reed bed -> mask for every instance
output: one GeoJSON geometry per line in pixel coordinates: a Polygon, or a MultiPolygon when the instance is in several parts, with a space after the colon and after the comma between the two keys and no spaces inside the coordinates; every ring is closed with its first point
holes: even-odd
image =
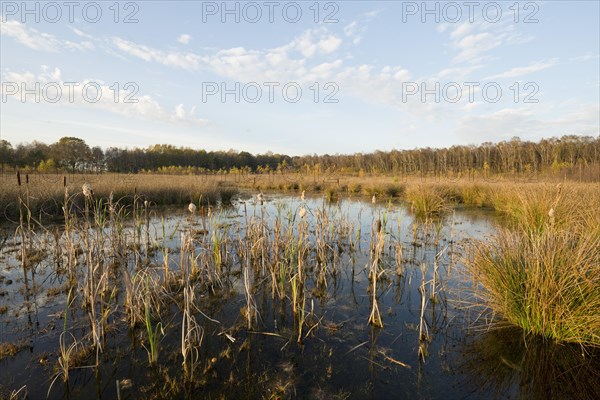
{"type": "MultiPolygon", "coordinates": [[[[62,205],[64,198],[64,189],[63,180],[70,190],[80,190],[83,184],[88,183],[93,186],[94,192],[97,198],[108,198],[112,192],[113,199],[118,199],[120,205],[133,205],[134,197],[134,192],[148,199],[152,199],[154,205],[182,205],[187,204],[193,199],[201,199],[206,204],[215,205],[219,203],[229,204],[239,191],[240,185],[235,182],[224,180],[211,176],[185,176],[106,174],[93,175],[81,174],[60,175],[50,174],[21,175],[22,180],[28,179],[29,201],[29,210],[36,218],[42,217],[55,217],[63,214],[62,205]]],[[[18,217],[18,205],[16,201],[18,194],[15,175],[0,175],[0,213],[7,218],[13,218],[18,217]]],[[[84,197],[77,197],[72,200],[77,207],[84,208],[84,197]]]]}
{"type": "MultiPolygon", "coordinates": [[[[508,177],[491,179],[452,178],[404,176],[400,177],[378,175],[361,177],[339,174],[324,175],[318,179],[300,174],[246,175],[175,175],[153,174],[105,174],[95,175],[70,174],[66,176],[55,174],[38,174],[26,175],[30,182],[29,209],[36,218],[41,215],[54,216],[62,214],[61,205],[63,198],[63,180],[67,179],[67,187],[79,188],[86,182],[92,184],[97,195],[106,198],[112,192],[115,199],[120,199],[121,204],[132,204],[134,190],[152,200],[155,206],[183,205],[202,196],[203,202],[214,205],[220,202],[227,204],[236,197],[240,190],[251,190],[255,192],[283,192],[325,194],[329,200],[336,201],[342,196],[373,196],[382,201],[398,199],[407,201],[412,204],[416,212],[423,215],[442,213],[450,206],[459,204],[495,209],[504,213],[511,213],[510,206],[514,197],[525,190],[535,194],[562,181],[549,178],[542,180],[521,180],[508,177]]],[[[14,174],[2,174],[0,178],[0,212],[7,218],[18,219],[17,188],[14,174]]],[[[568,184],[580,193],[598,191],[598,183],[578,183],[572,182],[568,184]]],[[[83,207],[82,201],[78,206],[83,207]]]]}

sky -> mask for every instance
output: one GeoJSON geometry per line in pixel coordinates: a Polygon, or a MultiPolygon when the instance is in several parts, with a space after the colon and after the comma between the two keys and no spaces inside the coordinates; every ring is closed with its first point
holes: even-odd
{"type": "Polygon", "coordinates": [[[201,149],[283,153],[291,155],[352,153],[497,142],[517,136],[526,141],[565,135],[599,136],[600,119],[600,1],[485,1],[461,2],[361,1],[227,1],[122,1],[25,2],[1,0],[0,30],[0,138],[13,143],[38,141],[52,143],[64,136],[79,136],[91,146],[139,148],[162,143],[201,149]]]}

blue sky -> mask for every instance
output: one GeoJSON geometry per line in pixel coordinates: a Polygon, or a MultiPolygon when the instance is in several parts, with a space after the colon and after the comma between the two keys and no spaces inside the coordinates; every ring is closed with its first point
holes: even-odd
{"type": "Polygon", "coordinates": [[[99,2],[76,1],[71,7],[62,2],[28,2],[2,1],[0,72],[2,83],[0,135],[13,144],[37,140],[51,143],[63,136],[78,136],[92,146],[142,147],[162,143],[212,150],[245,150],[253,153],[328,154],[446,146],[506,140],[514,136],[529,140],[572,134],[598,136],[600,122],[599,1],[504,2],[426,2],[376,1],[294,2],[281,1],[233,2],[167,1],[99,2]]]}

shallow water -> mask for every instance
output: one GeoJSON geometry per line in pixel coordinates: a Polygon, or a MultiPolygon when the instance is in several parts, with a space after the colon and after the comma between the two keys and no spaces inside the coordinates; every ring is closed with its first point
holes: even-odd
{"type": "MultiPolygon", "coordinates": [[[[183,379],[181,344],[182,311],[178,301],[167,302],[160,315],[164,330],[156,367],[149,366],[145,326],[128,327],[123,307],[122,274],[110,281],[119,290],[97,369],[95,351],[90,351],[78,367],[70,370],[68,383],[54,379],[66,306],[65,277],[51,251],[56,246],[50,231],[36,230],[35,243],[49,252],[38,259],[26,279],[19,265],[18,238],[9,237],[0,253],[0,308],[0,340],[4,343],[20,343],[20,352],[0,360],[1,392],[4,396],[22,387],[33,398],[117,398],[117,381],[121,398],[319,398],[357,399],[368,398],[526,398],[594,397],[597,386],[584,383],[598,378],[598,360],[567,345],[556,348],[530,340],[524,348],[523,333],[511,330],[484,332],[481,310],[472,306],[471,279],[461,262],[468,244],[494,234],[494,217],[489,211],[458,209],[431,223],[416,220],[405,204],[366,203],[360,199],[344,199],[330,204],[321,199],[270,195],[261,206],[253,197],[243,196],[230,207],[213,209],[205,221],[182,210],[149,213],[149,236],[142,225],[140,243],[147,237],[161,250],[145,255],[142,247],[138,262],[162,274],[164,249],[169,247],[169,266],[174,274],[181,266],[180,252],[182,233],[194,233],[194,254],[210,253],[213,234],[218,232],[229,252],[217,282],[200,281],[195,286],[196,320],[203,330],[203,339],[198,349],[199,365],[191,380],[183,379]],[[235,240],[244,240],[248,223],[265,223],[272,238],[274,221],[297,228],[300,219],[296,214],[303,205],[307,211],[305,219],[312,243],[316,243],[322,216],[327,215],[328,256],[325,275],[315,251],[306,257],[305,320],[298,344],[298,319],[293,312],[289,290],[282,299],[273,293],[270,273],[261,267],[247,270],[258,318],[249,329],[243,311],[247,307],[242,258],[234,252],[235,240]],[[369,273],[372,232],[381,218],[386,242],[381,260],[381,276],[377,283],[377,301],[384,327],[379,329],[367,323],[372,308],[369,273]],[[423,278],[426,282],[423,336],[419,335],[422,293],[418,290],[423,278]],[[398,275],[397,242],[402,242],[401,271],[398,275]],[[543,369],[528,368],[537,363],[547,366],[543,369]],[[434,264],[438,267],[433,286],[434,264]],[[200,233],[208,225],[208,234],[200,233]]],[[[85,343],[89,340],[90,322],[79,305],[67,312],[67,331],[85,343]]],[[[123,236],[132,240],[135,228],[125,226],[123,236]]],[[[135,257],[128,255],[128,269],[135,263],[135,257]]]]}

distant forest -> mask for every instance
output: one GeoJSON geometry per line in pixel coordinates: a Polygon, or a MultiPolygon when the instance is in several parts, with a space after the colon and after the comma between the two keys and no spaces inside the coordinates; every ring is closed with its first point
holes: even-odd
{"type": "Polygon", "coordinates": [[[511,174],[565,172],[571,174],[585,175],[589,178],[597,179],[600,172],[600,137],[573,136],[545,139],[538,142],[523,141],[516,137],[508,141],[493,143],[488,142],[477,145],[463,145],[446,148],[420,148],[412,150],[396,150],[344,155],[318,155],[292,156],[269,153],[254,155],[244,151],[209,151],[163,144],[159,144],[144,148],[129,149],[112,147],[107,149],[88,146],[83,139],[72,137],[64,137],[52,145],[36,141],[14,145],[5,140],[0,141],[0,168],[5,172],[20,170],[31,172],[51,173],[55,172],[88,173],[114,172],[119,173],[165,173],[180,174],[225,173],[229,174],[293,172],[300,173],[391,174],[395,175],[424,174],[464,174],[473,172],[493,174],[511,174]]]}

